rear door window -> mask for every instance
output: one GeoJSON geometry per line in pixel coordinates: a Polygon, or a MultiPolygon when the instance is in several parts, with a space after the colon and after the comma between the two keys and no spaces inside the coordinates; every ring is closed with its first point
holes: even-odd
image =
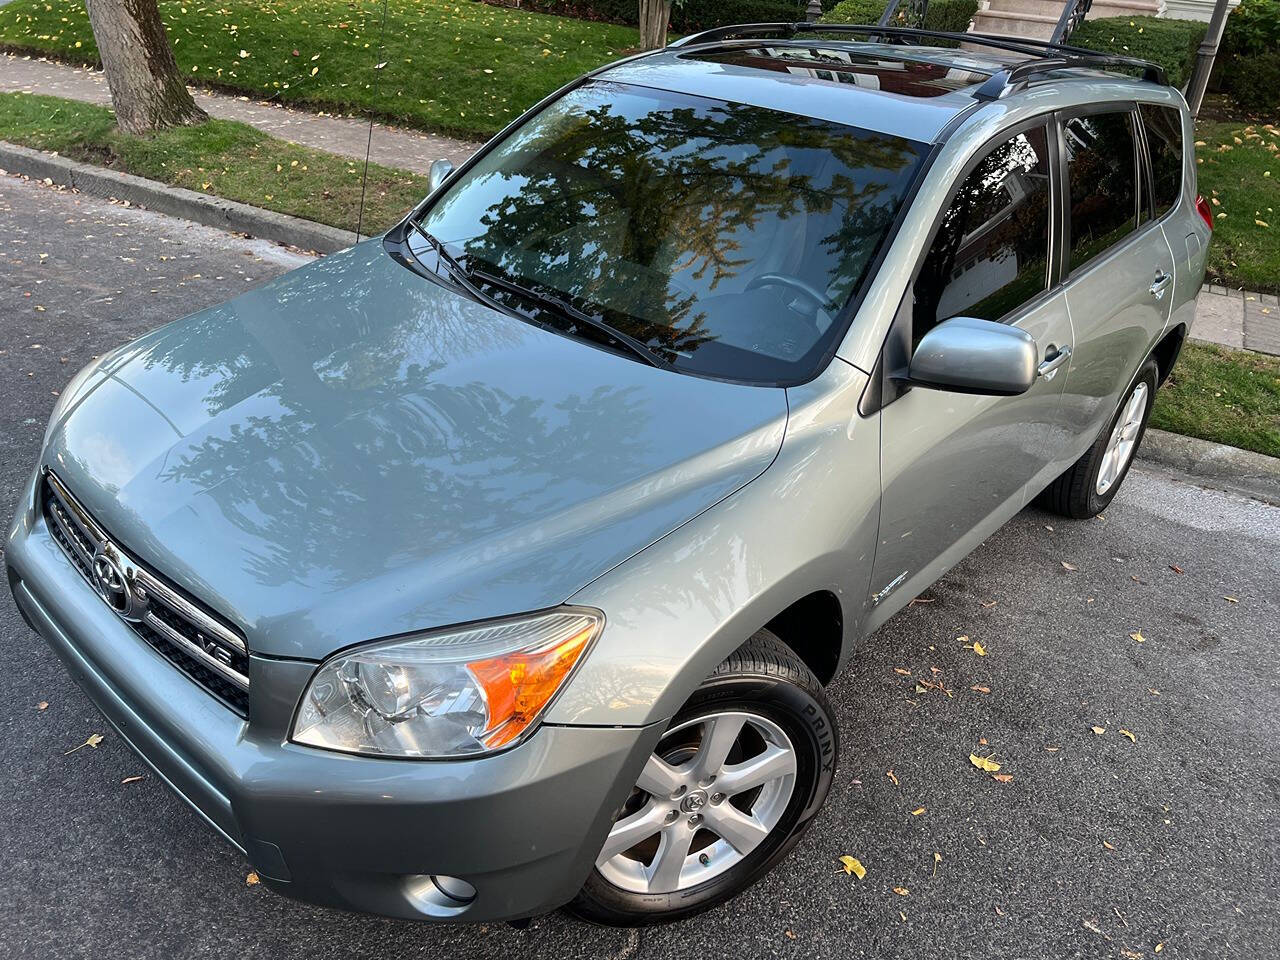
{"type": "Polygon", "coordinates": [[[1137,156],[1131,110],[1072,117],[1063,126],[1068,161],[1070,269],[1074,273],[1123,240],[1136,229],[1138,223],[1137,156]]]}
{"type": "Polygon", "coordinates": [[[1175,206],[1182,191],[1184,142],[1181,115],[1178,109],[1150,104],[1140,104],[1139,110],[1146,137],[1151,165],[1152,193],[1155,217],[1159,218],[1175,206]]]}

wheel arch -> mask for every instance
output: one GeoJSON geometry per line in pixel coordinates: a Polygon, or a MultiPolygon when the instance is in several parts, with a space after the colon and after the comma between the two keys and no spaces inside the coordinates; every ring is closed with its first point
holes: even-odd
{"type": "Polygon", "coordinates": [[[829,590],[818,590],[795,601],[763,626],[776,636],[801,659],[823,686],[829,684],[836,674],[841,660],[844,640],[844,618],[842,606],[836,594],[829,590]]]}

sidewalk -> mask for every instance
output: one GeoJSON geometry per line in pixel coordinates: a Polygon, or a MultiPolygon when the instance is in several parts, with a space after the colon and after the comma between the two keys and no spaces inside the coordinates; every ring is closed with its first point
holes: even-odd
{"type": "MultiPolygon", "coordinates": [[[[278,137],[320,150],[363,159],[369,135],[369,122],[360,118],[323,115],[199,89],[192,91],[199,105],[215,117],[243,122],[278,137]]],[[[1280,356],[1280,301],[1273,295],[1231,290],[1215,285],[1205,285],[1198,298],[1196,318],[1191,339],[1280,356]]],[[[0,54],[0,92],[19,91],[52,95],[109,106],[110,93],[102,72],[31,57],[0,54]]],[[[431,162],[443,156],[457,165],[477,148],[475,143],[374,123],[370,159],[381,164],[425,174],[431,162]]]]}
{"type": "MultiPolygon", "coordinates": [[[[365,119],[317,114],[200,89],[191,89],[198,104],[212,116],[245,123],[273,135],[312,148],[363,159],[369,139],[369,123],[365,119]]],[[[99,71],[30,57],[0,54],[0,92],[26,92],[56,96],[110,106],[110,95],[104,75],[99,71]]],[[[425,174],[432,161],[443,156],[457,165],[474,151],[478,144],[374,123],[370,159],[379,164],[425,174]]]]}
{"type": "Polygon", "coordinates": [[[1192,339],[1214,343],[1237,349],[1245,349],[1273,355],[1280,355],[1280,300],[1274,295],[1235,290],[1216,285],[1204,285],[1197,301],[1197,311],[1191,334],[1192,339]]]}

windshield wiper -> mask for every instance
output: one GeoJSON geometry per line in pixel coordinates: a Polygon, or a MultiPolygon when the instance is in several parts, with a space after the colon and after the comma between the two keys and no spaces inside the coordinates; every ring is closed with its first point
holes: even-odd
{"type": "Polygon", "coordinates": [[[468,271],[448,252],[443,243],[422,227],[416,220],[411,218],[409,224],[432,248],[454,282],[480,303],[506,315],[520,319],[517,313],[482,291],[471,280],[468,271]]]}
{"type": "Polygon", "coordinates": [[[669,368],[670,364],[641,341],[582,311],[560,298],[525,285],[508,277],[493,274],[472,267],[469,273],[470,278],[507,290],[559,315],[574,324],[582,324],[613,341],[647,364],[660,368],[669,368]]]}
{"type": "Polygon", "coordinates": [[[473,281],[478,280],[524,297],[572,322],[587,326],[611,340],[643,362],[655,367],[666,368],[671,366],[657,354],[638,340],[587,314],[561,299],[526,286],[506,277],[466,267],[448,252],[443,243],[427,231],[413,218],[409,218],[409,225],[430,245],[446,268],[454,281],[479,302],[507,315],[523,319],[518,313],[479,289],[473,281]]]}

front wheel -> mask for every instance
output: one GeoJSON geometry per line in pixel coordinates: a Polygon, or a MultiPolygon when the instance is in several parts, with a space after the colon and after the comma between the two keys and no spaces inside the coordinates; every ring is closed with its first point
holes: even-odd
{"type": "Polygon", "coordinates": [[[773,635],[763,630],[719,666],[676,715],[645,766],[634,789],[617,816],[590,877],[568,909],[587,920],[610,925],[638,925],[680,920],[729,899],[762,877],[795,846],[829,790],[838,751],[835,723],[822,687],[804,664],[773,635]]]}
{"type": "Polygon", "coordinates": [[[1086,519],[1097,515],[1109,505],[1127,474],[1145,431],[1158,383],[1158,369],[1154,361],[1148,358],[1122,400],[1111,421],[1092,446],[1075,464],[1049,485],[1036,501],[1039,505],[1054,512],[1077,519],[1086,519]]]}

